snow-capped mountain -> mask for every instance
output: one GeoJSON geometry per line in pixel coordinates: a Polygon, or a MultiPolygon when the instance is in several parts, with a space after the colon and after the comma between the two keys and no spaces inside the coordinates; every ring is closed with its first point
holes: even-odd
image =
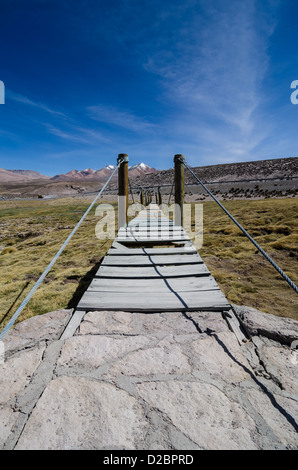
{"type": "MultiPolygon", "coordinates": [[[[115,165],[108,165],[103,168],[99,170],[95,170],[88,168],[79,171],[74,169],[69,172],[65,174],[57,175],[50,179],[57,181],[75,180],[94,179],[98,179],[103,180],[109,177],[115,169],[115,165]]],[[[145,174],[157,172],[158,170],[154,169],[142,162],[142,163],[131,166],[129,166],[129,176],[134,177],[139,176],[145,174]]],[[[116,171],[115,177],[117,177],[117,173],[116,171]]]]}
{"type": "Polygon", "coordinates": [[[131,166],[129,166],[129,175],[132,177],[139,176],[144,174],[153,173],[159,170],[157,170],[149,166],[142,162],[142,163],[131,166]]]}

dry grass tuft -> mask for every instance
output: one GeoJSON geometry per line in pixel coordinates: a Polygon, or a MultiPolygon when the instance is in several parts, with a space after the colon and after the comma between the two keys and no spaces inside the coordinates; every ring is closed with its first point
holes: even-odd
{"type": "MultiPolygon", "coordinates": [[[[263,256],[258,252],[254,246],[214,202],[204,202],[204,241],[200,253],[212,273],[230,302],[250,306],[278,316],[289,317],[298,320],[297,295],[294,291],[263,256]]],[[[298,258],[297,249],[298,243],[297,198],[289,198],[287,199],[275,199],[236,201],[227,201],[223,204],[237,220],[293,281],[297,286],[298,282],[298,258]]]]}

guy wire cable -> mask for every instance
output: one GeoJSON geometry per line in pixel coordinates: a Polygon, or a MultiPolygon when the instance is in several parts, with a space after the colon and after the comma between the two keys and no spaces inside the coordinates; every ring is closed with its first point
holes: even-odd
{"type": "Polygon", "coordinates": [[[4,338],[19,316],[39,286],[42,282],[61,254],[84,220],[96,202],[107,186],[122,162],[121,159],[118,164],[115,168],[113,172],[95,198],[80,220],[61,247],[47,267],[41,275],[38,280],[28,294],[24,300],[18,308],[6,326],[0,334],[0,342],[4,338]]]}

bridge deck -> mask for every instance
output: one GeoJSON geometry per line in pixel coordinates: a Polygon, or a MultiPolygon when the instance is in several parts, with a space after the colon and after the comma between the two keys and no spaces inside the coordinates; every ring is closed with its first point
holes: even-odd
{"type": "Polygon", "coordinates": [[[221,311],[230,309],[230,305],[221,291],[183,228],[175,225],[155,205],[151,205],[128,224],[127,228],[121,228],[111,248],[105,257],[92,282],[77,306],[77,310],[87,311],[98,310],[118,310],[134,312],[186,311],[199,310],[216,310],[221,311]],[[167,245],[160,248],[156,245],[167,245]]]}

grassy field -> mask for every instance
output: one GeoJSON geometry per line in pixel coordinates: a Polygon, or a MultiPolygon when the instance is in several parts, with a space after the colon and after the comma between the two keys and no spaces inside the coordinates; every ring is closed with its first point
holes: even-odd
{"type": "MultiPolygon", "coordinates": [[[[205,202],[203,206],[204,216],[204,232],[203,245],[200,250],[200,254],[230,302],[241,305],[247,305],[278,316],[288,317],[298,320],[298,309],[297,294],[228,217],[215,202],[205,202]]],[[[297,250],[298,242],[298,198],[293,198],[283,199],[244,200],[225,201],[224,205],[237,220],[293,281],[298,285],[298,254],[297,250]]]]}
{"type": "MultiPolygon", "coordinates": [[[[6,202],[1,204],[0,219],[1,233],[0,246],[2,250],[0,256],[0,291],[1,301],[0,314],[1,328],[5,325],[59,249],[92,201],[73,199],[62,200],[6,202]]],[[[90,281],[98,264],[111,245],[112,239],[98,240],[95,235],[95,228],[99,218],[95,216],[95,208],[93,208],[61,255],[58,260],[19,317],[19,322],[34,315],[41,314],[61,308],[73,307],[80,296],[90,281]]]]}
{"type": "MultiPolygon", "coordinates": [[[[75,199],[64,199],[60,200],[12,201],[1,201],[0,220],[1,231],[0,238],[0,327],[3,328],[58,250],[89,205],[91,201],[75,199]]],[[[205,202],[203,206],[204,212],[204,242],[200,253],[212,273],[230,302],[238,304],[248,305],[278,315],[298,319],[297,304],[297,295],[245,237],[214,202],[205,202]]],[[[95,235],[95,226],[99,220],[93,208],[59,259],[20,316],[18,321],[61,308],[74,307],[96,271],[100,262],[112,243],[112,239],[98,240],[95,235]]],[[[228,201],[224,204],[238,220],[291,278],[297,285],[297,247],[298,241],[297,218],[297,198],[277,199],[228,201]]]]}

